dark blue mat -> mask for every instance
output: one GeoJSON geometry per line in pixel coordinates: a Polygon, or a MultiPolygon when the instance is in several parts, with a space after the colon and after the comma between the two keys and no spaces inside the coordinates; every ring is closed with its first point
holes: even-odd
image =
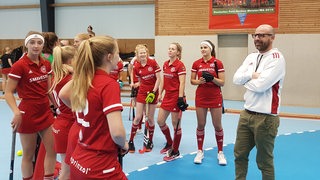
{"type": "MultiPolygon", "coordinates": [[[[320,131],[312,131],[310,132],[296,133],[278,136],[276,140],[275,151],[275,157],[276,179],[279,180],[285,180],[318,179],[320,176],[319,168],[320,160],[320,131]]],[[[127,177],[131,180],[141,180],[145,179],[160,180],[168,180],[172,179],[175,180],[198,179],[205,180],[222,179],[231,180],[235,178],[233,155],[234,144],[229,145],[224,147],[224,152],[228,161],[228,166],[218,166],[216,156],[217,150],[215,149],[205,150],[205,158],[200,166],[193,163],[194,154],[186,154],[181,158],[172,162],[160,163],[151,166],[144,170],[131,172],[127,177]]],[[[256,165],[255,160],[256,152],[254,148],[250,155],[249,170],[247,178],[249,180],[254,180],[261,179],[261,174],[256,165]]]]}

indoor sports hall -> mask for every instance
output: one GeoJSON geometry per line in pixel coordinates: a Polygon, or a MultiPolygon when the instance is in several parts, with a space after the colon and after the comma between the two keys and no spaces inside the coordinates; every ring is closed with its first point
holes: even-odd
{"type": "MultiPolygon", "coordinates": [[[[319,81],[320,21],[320,0],[174,0],[12,0],[0,0],[0,15],[2,22],[0,30],[0,55],[4,54],[7,47],[17,50],[22,54],[27,33],[31,31],[44,32],[54,32],[60,40],[68,41],[73,46],[77,35],[93,33],[97,36],[111,36],[117,40],[119,55],[123,61],[124,69],[121,75],[124,85],[121,96],[123,105],[122,119],[125,126],[128,140],[132,124],[132,112],[130,108],[130,95],[128,66],[134,57],[137,44],[147,45],[149,56],[154,58],[161,68],[168,59],[168,51],[170,43],[179,43],[182,47],[182,55],[180,59],[186,67],[186,78],[185,93],[190,109],[183,112],[181,124],[182,128],[182,138],[179,150],[181,155],[178,159],[170,162],[163,162],[163,155],[158,152],[165,146],[165,139],[158,125],[155,126],[153,151],[139,155],[138,149],[143,145],[143,133],[138,133],[135,138],[136,152],[127,154],[123,159],[123,169],[129,180],[192,180],[196,179],[211,180],[235,180],[234,146],[240,113],[243,109],[245,88],[233,84],[233,76],[249,54],[257,51],[253,39],[274,35],[273,47],[278,49],[283,54],[286,63],[284,80],[281,95],[280,122],[274,150],[275,175],[277,180],[313,180],[320,179],[320,85],[319,81]],[[214,130],[209,113],[205,127],[204,158],[202,164],[194,164],[193,160],[197,152],[195,98],[196,86],[190,83],[192,64],[202,57],[200,43],[207,40],[212,41],[216,52],[215,57],[223,63],[225,80],[222,92],[226,113],[222,115],[222,121],[224,133],[224,151],[227,161],[227,166],[219,166],[217,160],[217,147],[214,130]],[[275,33],[255,33],[256,28],[262,24],[271,24],[275,33]]],[[[13,115],[3,97],[2,78],[2,70],[0,69],[0,180],[7,179],[9,175],[12,135],[10,123],[13,115]]],[[[248,180],[261,180],[261,173],[256,164],[256,149],[250,153],[248,180]]],[[[14,167],[14,180],[22,179],[21,170],[21,156],[17,155],[18,150],[22,150],[18,132],[17,132],[14,167]]],[[[173,133],[170,115],[166,121],[173,133]]],[[[155,110],[155,121],[158,115],[158,109],[155,110]]]]}
{"type": "MultiPolygon", "coordinates": [[[[151,153],[139,154],[137,150],[142,147],[143,137],[143,133],[137,134],[135,139],[136,153],[128,153],[123,159],[123,169],[129,180],[145,180],[149,179],[158,180],[183,180],[200,178],[204,180],[221,179],[231,180],[234,179],[234,161],[233,150],[237,125],[239,116],[238,112],[243,109],[243,102],[239,101],[225,101],[226,112],[222,120],[225,134],[224,143],[224,152],[228,162],[227,166],[219,166],[216,159],[217,151],[213,128],[210,121],[207,122],[204,147],[205,151],[205,157],[202,164],[199,165],[192,163],[197,149],[195,132],[196,124],[196,118],[195,111],[189,109],[183,113],[182,120],[182,138],[180,148],[181,157],[173,162],[165,162],[162,160],[163,156],[159,153],[165,142],[164,136],[160,131],[159,127],[156,126],[154,138],[154,147],[151,153]]],[[[282,116],[280,120],[280,125],[275,145],[274,153],[275,159],[276,179],[281,180],[293,180],[308,179],[313,180],[318,179],[320,174],[318,170],[320,155],[320,147],[319,143],[320,139],[320,108],[309,108],[285,106],[281,108],[282,116]]],[[[9,175],[11,144],[11,130],[10,123],[12,114],[5,101],[1,98],[0,103],[0,111],[1,117],[0,126],[2,127],[1,140],[1,151],[0,158],[2,162],[0,165],[0,179],[7,179],[9,175]]],[[[247,180],[253,180],[260,179],[261,175],[255,163],[255,151],[253,150],[250,156],[248,176],[247,180]]],[[[125,107],[122,116],[128,139],[132,121],[129,121],[129,106],[130,98],[121,98],[125,107]]],[[[15,164],[14,179],[22,179],[20,170],[21,156],[15,155],[15,164]]],[[[16,151],[20,150],[21,146],[17,135],[16,151]]],[[[171,119],[169,117],[166,122],[170,123],[171,119]]],[[[187,101],[192,106],[193,102],[187,101]]],[[[155,118],[158,116],[156,110],[155,118]]]]}

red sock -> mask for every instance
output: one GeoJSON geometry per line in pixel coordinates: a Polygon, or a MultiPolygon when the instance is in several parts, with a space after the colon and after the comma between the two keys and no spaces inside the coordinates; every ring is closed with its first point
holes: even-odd
{"type": "Polygon", "coordinates": [[[155,127],[154,125],[152,126],[149,125],[149,123],[145,122],[148,124],[149,138],[149,139],[152,143],[154,133],[155,127]]]}
{"type": "Polygon", "coordinates": [[[145,117],[142,116],[141,120],[139,122],[139,128],[137,129],[141,129],[142,128],[143,118],[145,117]]]}
{"type": "MultiPolygon", "coordinates": [[[[175,133],[173,143],[173,151],[176,152],[178,151],[182,135],[182,131],[180,127],[177,131],[177,133],[175,133]]],[[[175,131],[177,130],[175,129],[174,129],[175,131]]]]}
{"type": "Polygon", "coordinates": [[[166,140],[169,145],[172,145],[172,139],[170,134],[170,130],[168,126],[167,125],[166,123],[165,125],[161,126],[160,127],[160,128],[162,132],[165,136],[166,140]]]}
{"type": "Polygon", "coordinates": [[[132,124],[131,132],[130,137],[130,141],[133,141],[133,139],[135,136],[137,130],[139,126],[139,124],[137,125],[132,124]]]}
{"type": "Polygon", "coordinates": [[[223,151],[223,140],[224,134],[223,129],[222,129],[218,131],[216,130],[215,132],[216,140],[218,148],[218,152],[221,151],[223,151]]]}
{"type": "Polygon", "coordinates": [[[44,177],[44,163],[46,152],[44,144],[41,141],[40,145],[36,161],[34,170],[33,175],[33,179],[37,180],[39,179],[43,179],[44,177]]]}
{"type": "Polygon", "coordinates": [[[196,134],[197,140],[198,150],[203,150],[203,145],[204,141],[205,131],[204,129],[202,130],[197,129],[196,134]]]}
{"type": "Polygon", "coordinates": [[[50,174],[48,175],[44,175],[44,179],[42,180],[54,180],[54,174],[50,174]]]}

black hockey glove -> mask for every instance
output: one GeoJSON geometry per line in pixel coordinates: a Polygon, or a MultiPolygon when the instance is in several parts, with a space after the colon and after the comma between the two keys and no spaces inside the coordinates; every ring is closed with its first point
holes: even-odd
{"type": "Polygon", "coordinates": [[[179,97],[178,99],[178,103],[177,104],[179,108],[181,111],[185,111],[187,109],[188,105],[185,100],[184,97],[179,97]]]}
{"type": "Polygon", "coordinates": [[[137,88],[133,88],[131,89],[131,93],[130,97],[137,97],[138,89],[137,88]]]}
{"type": "Polygon", "coordinates": [[[207,71],[202,71],[202,77],[205,78],[206,82],[212,82],[212,81],[214,78],[214,76],[207,71]]]}

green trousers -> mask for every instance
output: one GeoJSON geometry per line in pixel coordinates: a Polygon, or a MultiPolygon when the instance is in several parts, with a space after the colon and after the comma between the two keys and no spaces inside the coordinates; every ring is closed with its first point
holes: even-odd
{"type": "Polygon", "coordinates": [[[275,116],[266,114],[253,114],[243,110],[240,114],[240,118],[238,124],[236,140],[234,150],[235,162],[236,180],[245,180],[247,175],[248,167],[249,155],[251,150],[256,146],[257,151],[256,158],[256,162],[258,167],[261,171],[263,180],[274,180],[275,178],[273,158],[273,154],[275,138],[277,134],[279,125],[279,116],[275,116]]]}

